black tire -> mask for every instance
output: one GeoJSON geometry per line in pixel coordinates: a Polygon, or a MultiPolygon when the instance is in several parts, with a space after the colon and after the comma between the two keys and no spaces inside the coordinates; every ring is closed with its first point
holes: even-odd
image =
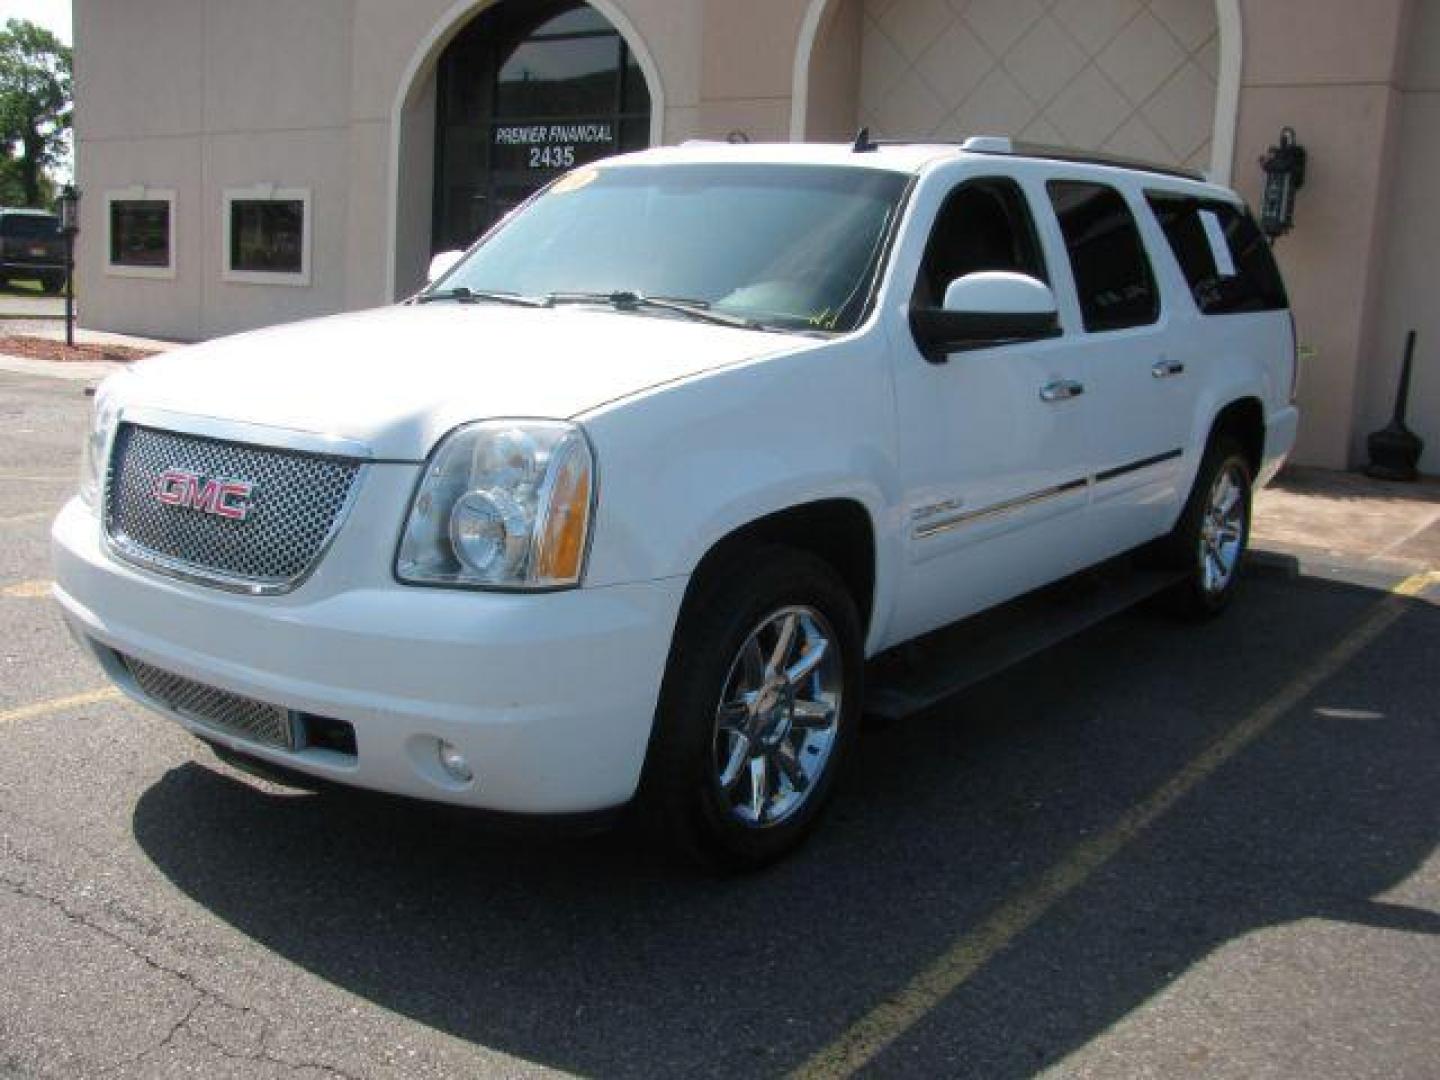
{"type": "MultiPolygon", "coordinates": [[[[1239,581],[1249,545],[1253,484],[1250,464],[1240,444],[1233,437],[1222,434],[1211,438],[1185,507],[1173,531],[1158,544],[1158,554],[1163,566],[1184,572],[1185,578],[1161,595],[1162,603],[1169,612],[1183,618],[1201,620],[1217,616],[1230,603],[1239,581]],[[1227,537],[1234,533],[1233,561],[1224,560],[1215,544],[1217,537],[1214,500],[1223,478],[1227,478],[1237,491],[1238,523],[1222,533],[1227,537]],[[1228,572],[1221,577],[1217,569],[1228,565],[1228,572]]],[[[1229,552],[1229,543],[1220,545],[1229,552]]]]}
{"type": "Polygon", "coordinates": [[[40,282],[43,293],[58,293],[62,291],[64,284],[64,279],[63,275],[48,274],[50,275],[41,275],[40,282]]]}
{"type": "MultiPolygon", "coordinates": [[[[762,546],[737,552],[706,569],[688,599],[673,641],[661,693],[638,806],[649,827],[657,829],[671,848],[706,868],[728,871],[759,869],[789,853],[814,830],[850,757],[858,732],[861,711],[863,649],[860,620],[853,597],[831,566],[810,554],[781,546],[762,546]],[[815,668],[811,690],[818,688],[823,676],[840,689],[839,708],[831,710],[835,726],[817,774],[800,788],[792,779],[797,763],[805,763],[822,733],[806,733],[792,696],[787,720],[785,703],[743,722],[768,731],[752,743],[721,727],[720,708],[742,676],[748,657],[764,657],[765,627],[782,626],[794,610],[811,612],[810,629],[820,629],[840,670],[815,668]],[[742,820],[755,788],[751,758],[733,787],[723,785],[722,747],[755,747],[752,758],[774,753],[775,791],[768,793],[778,807],[786,796],[800,800],[778,820],[765,821],[765,795],[759,821],[742,820]],[[767,751],[762,745],[772,737],[778,745],[767,751]]],[[[760,789],[767,790],[766,767],[762,764],[760,789]]],[[[810,632],[794,623],[793,639],[810,632]]]]}

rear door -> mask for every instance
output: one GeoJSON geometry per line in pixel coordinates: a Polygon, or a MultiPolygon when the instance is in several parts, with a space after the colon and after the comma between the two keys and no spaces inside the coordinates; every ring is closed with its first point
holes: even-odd
{"type": "Polygon", "coordinates": [[[1167,528],[1179,497],[1198,385],[1192,358],[1174,349],[1174,316],[1146,244],[1164,243],[1152,219],[1143,222],[1124,188],[1088,177],[1052,175],[1044,184],[1048,203],[1047,226],[1055,230],[1066,257],[1056,273],[1068,276],[1074,288],[1065,291],[1078,309],[1071,314],[1079,329],[1070,346],[1082,356],[1087,372],[1089,443],[1093,457],[1092,522],[1106,554],[1117,553],[1157,536],[1167,528]]]}

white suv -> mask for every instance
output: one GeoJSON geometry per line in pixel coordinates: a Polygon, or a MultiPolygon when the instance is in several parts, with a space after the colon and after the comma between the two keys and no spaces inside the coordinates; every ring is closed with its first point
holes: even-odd
{"type": "Polygon", "coordinates": [[[1170,598],[1189,613],[1214,613],[1230,597],[1247,542],[1251,490],[1278,470],[1295,437],[1295,338],[1283,286],[1255,223],[1233,192],[1176,174],[973,139],[962,146],[872,144],[683,147],[624,156],[566,174],[493,230],[411,302],[178,349],[107,381],[97,395],[81,491],[54,523],[55,592],[73,629],[121,688],[245,765],[518,815],[578,815],[637,802],[688,846],[732,866],[758,865],[790,849],[814,824],[855,744],[868,657],[1141,546],[1182,574],[1170,598]]]}

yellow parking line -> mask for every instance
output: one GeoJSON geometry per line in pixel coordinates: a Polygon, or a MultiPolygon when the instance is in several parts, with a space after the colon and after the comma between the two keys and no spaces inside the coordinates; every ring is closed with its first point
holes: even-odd
{"type": "MultiPolygon", "coordinates": [[[[874,1060],[1013,941],[1082,884],[1193,789],[1346,666],[1404,613],[1405,605],[1388,597],[1360,624],[1309,668],[1193,759],[1104,832],[1075,846],[1037,879],[1010,897],[978,925],[960,937],[939,957],[890,998],[878,1005],[795,1071],[795,1078],[848,1077],[874,1060]]],[[[1416,597],[1440,581],[1440,572],[1432,571],[1411,576],[1392,588],[1395,597],[1416,597]]]]}
{"type": "Polygon", "coordinates": [[[1432,586],[1440,585],[1440,571],[1432,570],[1413,575],[1393,588],[1392,592],[1396,595],[1406,597],[1415,597],[1419,596],[1432,586]]]}
{"type": "Polygon", "coordinates": [[[36,579],[16,582],[0,587],[0,596],[9,599],[37,599],[49,597],[52,583],[50,581],[36,579]]]}
{"type": "Polygon", "coordinates": [[[99,690],[35,703],[6,711],[0,713],[0,726],[14,722],[82,707],[117,700],[123,695],[114,687],[107,687],[99,690]]]}

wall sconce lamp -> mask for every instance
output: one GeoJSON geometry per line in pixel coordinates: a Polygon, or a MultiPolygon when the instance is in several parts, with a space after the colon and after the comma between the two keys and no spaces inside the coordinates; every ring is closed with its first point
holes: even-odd
{"type": "Polygon", "coordinates": [[[1293,229],[1296,194],[1305,181],[1307,153],[1298,143],[1294,129],[1287,126],[1282,129],[1279,143],[1271,147],[1260,161],[1265,177],[1260,213],[1262,230],[1272,241],[1293,229]]]}

